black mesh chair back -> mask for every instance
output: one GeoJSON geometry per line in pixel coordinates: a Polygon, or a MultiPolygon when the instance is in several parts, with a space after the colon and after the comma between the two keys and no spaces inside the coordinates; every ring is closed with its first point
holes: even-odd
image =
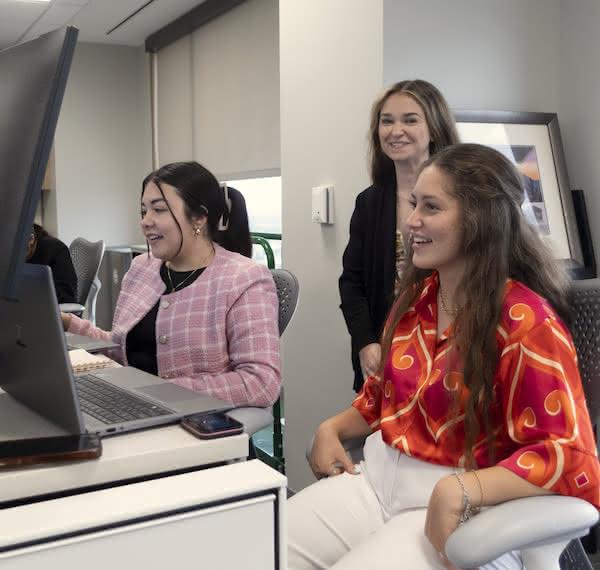
{"type": "Polygon", "coordinates": [[[101,286],[101,282],[97,276],[104,252],[104,241],[90,242],[83,238],[76,238],[69,246],[70,253],[77,278],[77,290],[76,303],[63,303],[58,306],[62,312],[71,313],[81,317],[87,308],[87,317],[95,326],[95,308],[97,296],[101,286]]]}
{"type": "MultiPolygon", "coordinates": [[[[570,300],[574,315],[574,321],[571,330],[578,357],[578,365],[589,411],[596,435],[597,441],[600,409],[600,279],[571,281],[570,300]]],[[[592,566],[583,548],[580,540],[573,540],[561,555],[559,567],[563,570],[592,570],[592,566]]],[[[597,550],[597,526],[592,529],[591,534],[582,539],[592,552],[597,550]]]]}
{"type": "Polygon", "coordinates": [[[279,304],[278,320],[280,337],[282,335],[289,323],[295,311],[297,305],[299,294],[299,283],[296,277],[290,271],[283,269],[272,269],[271,272],[276,285],[279,304]]]}
{"type": "Polygon", "coordinates": [[[76,238],[69,246],[71,256],[77,277],[77,302],[82,305],[85,305],[93,282],[97,275],[104,252],[104,241],[91,242],[83,238],[76,238]]]}
{"type": "Polygon", "coordinates": [[[574,322],[572,327],[572,333],[577,352],[579,368],[588,406],[593,424],[597,424],[600,411],[600,279],[591,279],[589,280],[573,281],[571,285],[571,303],[574,313],[574,322]]]}

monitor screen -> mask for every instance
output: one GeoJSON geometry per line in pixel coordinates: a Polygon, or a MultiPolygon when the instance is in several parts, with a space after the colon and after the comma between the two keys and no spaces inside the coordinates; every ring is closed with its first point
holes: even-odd
{"type": "Polygon", "coordinates": [[[28,242],[46,168],[75,47],[78,30],[72,27],[67,27],[0,51],[0,210],[4,216],[0,228],[0,298],[13,299],[17,298],[19,279],[24,265],[28,242]]]}

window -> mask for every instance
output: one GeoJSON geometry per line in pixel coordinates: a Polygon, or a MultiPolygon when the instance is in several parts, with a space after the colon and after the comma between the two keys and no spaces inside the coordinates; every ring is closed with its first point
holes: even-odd
{"type": "MultiPolygon", "coordinates": [[[[254,233],[282,234],[281,208],[281,176],[270,177],[227,180],[228,185],[240,191],[245,197],[249,220],[250,231],[254,233]]],[[[273,251],[276,267],[281,267],[281,239],[269,239],[269,243],[273,251]]],[[[266,264],[266,256],[261,245],[253,244],[253,260],[266,264]]]]}

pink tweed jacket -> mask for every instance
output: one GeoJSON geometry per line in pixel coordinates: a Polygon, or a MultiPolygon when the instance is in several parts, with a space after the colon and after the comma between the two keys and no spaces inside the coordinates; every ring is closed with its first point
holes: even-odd
{"type": "Polygon", "coordinates": [[[213,261],[191,285],[173,293],[165,294],[166,287],[159,274],[161,260],[143,254],[135,257],[123,280],[116,308],[112,331],[108,332],[93,326],[90,322],[73,316],[68,331],[95,338],[110,339],[120,345],[110,356],[122,364],[127,364],[125,349],[126,336],[160,299],[156,325],[158,373],[163,378],[189,389],[209,393],[236,406],[269,406],[277,399],[281,387],[278,321],[278,301],[274,282],[268,269],[236,253],[229,252],[215,243],[215,256],[213,261]]]}

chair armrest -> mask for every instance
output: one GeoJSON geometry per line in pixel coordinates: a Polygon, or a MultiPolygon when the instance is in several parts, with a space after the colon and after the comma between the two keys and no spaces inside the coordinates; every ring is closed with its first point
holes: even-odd
{"type": "Polygon", "coordinates": [[[63,303],[59,304],[59,311],[66,313],[74,313],[80,316],[86,308],[82,305],[77,303],[63,303]]]}
{"type": "Polygon", "coordinates": [[[228,411],[226,414],[244,424],[244,431],[250,436],[273,423],[273,417],[271,408],[247,407],[240,407],[228,411]]]}
{"type": "Polygon", "coordinates": [[[102,286],[101,282],[97,276],[96,276],[92,282],[88,296],[87,304],[88,310],[88,319],[95,327],[96,323],[96,304],[98,295],[100,290],[102,286]]]}
{"type": "Polygon", "coordinates": [[[305,452],[305,456],[306,460],[310,463],[310,458],[312,453],[312,449],[314,442],[314,434],[309,441],[306,447],[305,452]]]}
{"type": "MultiPolygon", "coordinates": [[[[582,499],[557,495],[547,495],[509,501],[486,509],[456,529],[447,540],[445,550],[450,561],[460,568],[471,568],[481,566],[497,558],[505,552],[516,550],[524,551],[546,545],[551,549],[553,544],[560,543],[566,544],[572,539],[585,535],[598,520],[599,516],[595,507],[582,499]]],[[[556,559],[563,549],[559,548],[556,554],[556,559]]]]}

